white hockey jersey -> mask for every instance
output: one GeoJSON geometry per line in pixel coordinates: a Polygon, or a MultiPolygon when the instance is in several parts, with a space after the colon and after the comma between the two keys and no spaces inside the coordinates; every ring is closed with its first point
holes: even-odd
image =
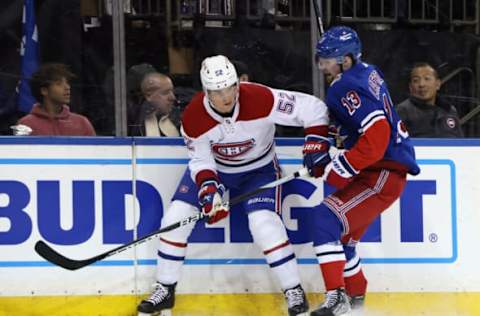
{"type": "Polygon", "coordinates": [[[328,111],[324,102],[313,96],[298,92],[273,89],[262,85],[249,83],[240,83],[238,102],[231,117],[223,117],[213,111],[206,95],[202,92],[195,95],[183,113],[182,130],[190,157],[189,166],[193,180],[199,185],[204,177],[198,175],[219,171],[225,173],[237,173],[249,171],[264,166],[272,161],[275,156],[274,136],[275,132],[275,124],[291,126],[302,126],[306,129],[318,130],[317,128],[325,129],[328,124],[328,111]]]}

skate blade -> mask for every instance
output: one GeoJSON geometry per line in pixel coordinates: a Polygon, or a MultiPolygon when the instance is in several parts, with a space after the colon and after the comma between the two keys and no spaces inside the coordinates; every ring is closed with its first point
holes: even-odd
{"type": "Polygon", "coordinates": [[[164,310],[159,312],[151,313],[153,314],[139,312],[137,315],[138,316],[172,316],[172,312],[169,308],[169,310],[164,310]]]}

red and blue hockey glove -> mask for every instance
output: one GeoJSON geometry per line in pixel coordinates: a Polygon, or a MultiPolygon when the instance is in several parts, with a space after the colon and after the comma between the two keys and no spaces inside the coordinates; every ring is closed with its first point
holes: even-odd
{"type": "Polygon", "coordinates": [[[338,189],[342,189],[351,181],[353,176],[357,175],[359,172],[349,163],[344,154],[344,151],[341,151],[333,157],[332,161],[326,166],[325,171],[325,181],[329,184],[333,186],[338,189]]]}
{"type": "Polygon", "coordinates": [[[303,165],[308,169],[311,176],[317,177],[321,177],[324,173],[325,167],[331,160],[329,153],[330,143],[329,139],[326,137],[311,134],[306,136],[303,148],[303,165]]]}
{"type": "Polygon", "coordinates": [[[208,222],[210,224],[217,222],[229,215],[229,210],[228,203],[223,202],[223,196],[225,192],[225,187],[217,182],[218,181],[211,179],[213,180],[207,180],[203,182],[198,193],[198,197],[199,203],[202,208],[202,212],[204,215],[209,217],[208,222]]]}

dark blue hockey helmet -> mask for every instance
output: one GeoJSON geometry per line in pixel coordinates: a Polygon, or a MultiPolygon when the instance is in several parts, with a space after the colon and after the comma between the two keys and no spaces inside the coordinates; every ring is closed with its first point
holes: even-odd
{"type": "Polygon", "coordinates": [[[348,26],[335,26],[326,31],[316,45],[316,58],[336,58],[338,65],[344,62],[344,56],[351,54],[354,60],[358,62],[361,56],[361,42],[356,32],[348,26]]]}

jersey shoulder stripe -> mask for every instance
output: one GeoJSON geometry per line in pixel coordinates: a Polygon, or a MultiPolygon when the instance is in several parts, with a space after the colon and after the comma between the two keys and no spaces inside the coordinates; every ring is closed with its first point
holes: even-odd
{"type": "Polygon", "coordinates": [[[377,121],[383,119],[387,120],[386,119],[386,117],[383,111],[381,110],[375,110],[368,114],[361,122],[361,127],[359,131],[359,133],[363,133],[364,132],[377,121]]]}
{"type": "Polygon", "coordinates": [[[196,138],[205,133],[214,127],[219,123],[211,117],[207,112],[203,104],[204,92],[198,92],[192,99],[188,105],[185,109],[182,115],[182,127],[184,131],[187,136],[192,138],[196,138]]]}
{"type": "Polygon", "coordinates": [[[272,91],[268,88],[262,85],[249,83],[248,84],[242,83],[240,87],[239,97],[240,109],[238,120],[244,121],[253,120],[261,118],[266,117],[271,113],[274,103],[274,97],[272,91]]]}

